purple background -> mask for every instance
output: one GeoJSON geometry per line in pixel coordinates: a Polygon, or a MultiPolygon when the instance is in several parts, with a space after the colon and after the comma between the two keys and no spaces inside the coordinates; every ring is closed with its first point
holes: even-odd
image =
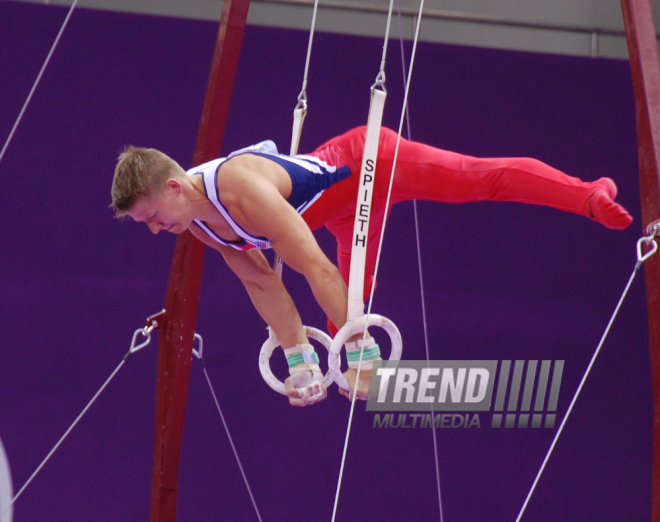
{"type": "MultiPolygon", "coordinates": [[[[144,226],[114,220],[107,205],[115,158],[126,144],[158,147],[189,168],[217,29],[216,23],[77,9],[0,167],[0,350],[0,432],[18,490],[127,352],[133,332],[162,307],[175,238],[166,234],[153,237],[144,226]]],[[[607,174],[619,183],[620,200],[637,219],[625,232],[609,231],[579,216],[518,204],[488,203],[461,205],[419,204],[431,359],[566,359],[558,415],[561,419],[633,268],[640,225],[633,95],[627,62],[420,44],[410,95],[412,135],[417,140],[471,155],[536,157],[588,181],[607,174]]],[[[314,408],[295,409],[262,382],[256,358],[267,333],[243,290],[216,254],[207,252],[197,331],[203,336],[209,370],[264,520],[330,520],[349,407],[333,386],[328,399],[314,408]]],[[[650,516],[652,404],[644,283],[640,273],[602,351],[527,510],[524,520],[647,520],[650,516]]],[[[15,520],[147,520],[150,502],[156,351],[155,342],[131,359],[16,505],[15,520]]],[[[490,430],[490,415],[483,414],[482,429],[438,430],[444,520],[515,520],[556,430],[490,430]]],[[[338,520],[435,520],[439,519],[431,430],[373,430],[373,416],[360,403],[355,412],[338,514],[338,520]]],[[[301,85],[308,33],[252,27],[246,33],[224,152],[269,138],[287,151],[292,110],[301,85]]],[[[257,520],[198,363],[193,366],[181,466],[178,514],[180,520],[257,520]]],[[[301,152],[367,119],[368,88],[376,76],[383,41],[378,39],[316,34],[308,89],[310,106],[301,152]]],[[[63,8],[0,2],[0,138],[3,144],[67,12],[63,8]]],[[[403,334],[405,359],[425,358],[412,202],[394,208],[386,236],[373,311],[394,319],[403,334]]],[[[389,51],[386,125],[397,128],[402,94],[398,41],[389,51]]],[[[303,279],[287,269],[284,277],[307,325],[323,327],[326,322],[303,279]]],[[[319,231],[320,243],[333,255],[329,233],[319,231]]]]}

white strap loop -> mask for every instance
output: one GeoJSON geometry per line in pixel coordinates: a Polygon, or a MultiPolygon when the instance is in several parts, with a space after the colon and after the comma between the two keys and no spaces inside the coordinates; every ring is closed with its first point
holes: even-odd
{"type": "Polygon", "coordinates": [[[365,339],[359,339],[355,341],[349,341],[345,343],[345,347],[347,352],[353,352],[360,351],[364,347],[370,347],[376,344],[374,337],[369,337],[365,339]]]}
{"type": "Polygon", "coordinates": [[[300,108],[297,106],[293,113],[293,121],[292,136],[290,150],[290,155],[294,157],[297,153],[298,149],[304,121],[307,111],[306,104],[305,102],[304,107],[300,108]]]}

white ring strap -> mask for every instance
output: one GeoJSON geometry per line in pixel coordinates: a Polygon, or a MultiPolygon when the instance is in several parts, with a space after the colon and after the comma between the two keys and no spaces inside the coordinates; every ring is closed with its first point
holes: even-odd
{"type": "Polygon", "coordinates": [[[360,351],[364,347],[369,347],[375,344],[375,340],[373,337],[369,337],[365,339],[358,339],[355,341],[350,341],[345,343],[345,347],[347,352],[351,352],[360,351]]]}
{"type": "Polygon", "coordinates": [[[374,180],[380,135],[386,92],[379,89],[371,89],[371,101],[366,133],[363,157],[361,167],[355,217],[349,277],[347,322],[364,314],[364,304],[363,297],[367,248],[374,180]]]}
{"type": "Polygon", "coordinates": [[[306,107],[304,108],[300,108],[296,107],[293,112],[293,119],[292,136],[290,150],[290,156],[295,156],[298,151],[299,143],[302,131],[302,128],[307,111],[306,107]]]}

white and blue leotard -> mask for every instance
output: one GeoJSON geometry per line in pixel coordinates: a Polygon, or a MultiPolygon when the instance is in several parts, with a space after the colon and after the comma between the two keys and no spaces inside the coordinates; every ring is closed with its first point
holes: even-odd
{"type": "Polygon", "coordinates": [[[303,155],[287,156],[279,154],[274,143],[269,140],[234,152],[226,158],[220,158],[203,164],[187,171],[187,175],[202,175],[206,195],[234,231],[241,239],[237,241],[227,241],[216,235],[206,223],[200,220],[193,220],[199,227],[216,242],[240,250],[263,249],[272,248],[267,238],[253,236],[240,227],[233,219],[220,201],[217,186],[218,171],[225,161],[240,154],[255,154],[272,160],[284,168],[291,178],[292,190],[288,200],[289,204],[295,208],[299,214],[303,214],[322,194],[327,188],[351,175],[350,169],[346,166],[336,167],[315,157],[303,155]]]}

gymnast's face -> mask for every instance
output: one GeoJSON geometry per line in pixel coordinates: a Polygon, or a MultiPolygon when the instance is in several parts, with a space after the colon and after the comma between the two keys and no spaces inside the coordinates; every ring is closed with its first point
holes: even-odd
{"type": "Polygon", "coordinates": [[[192,220],[190,205],[185,196],[181,184],[178,180],[171,178],[166,181],[165,188],[149,196],[139,198],[135,205],[128,213],[136,222],[145,222],[153,234],[158,234],[161,230],[177,234],[183,232],[189,227],[192,220]]]}

